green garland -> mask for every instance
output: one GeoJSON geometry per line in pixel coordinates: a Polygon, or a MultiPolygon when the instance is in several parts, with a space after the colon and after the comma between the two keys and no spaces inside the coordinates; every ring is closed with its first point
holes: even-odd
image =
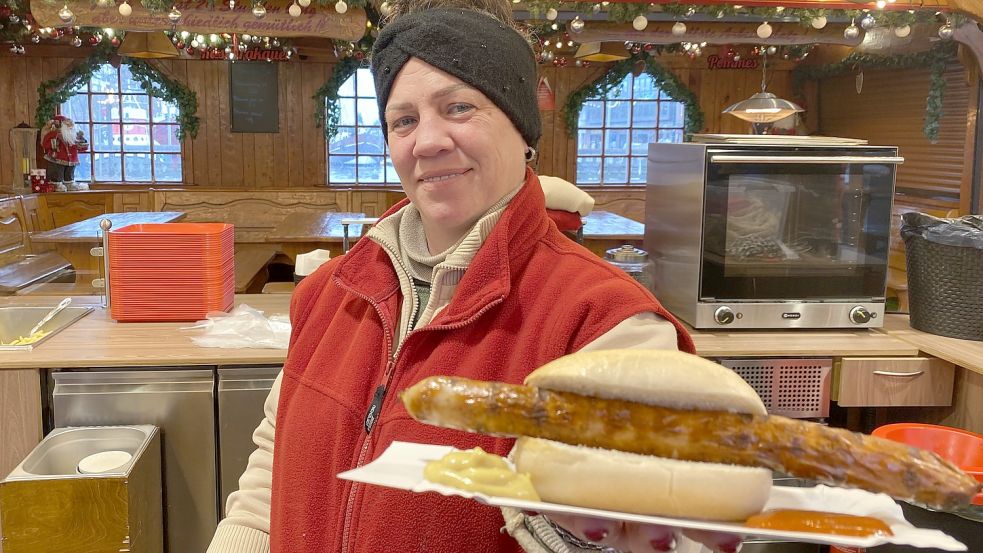
{"type": "Polygon", "coordinates": [[[193,139],[197,136],[200,121],[196,114],[198,106],[196,93],[183,84],[167,77],[143,60],[130,58],[125,61],[129,66],[132,75],[147,94],[165,101],[174,103],[179,110],[177,136],[179,140],[189,137],[193,139]]]}
{"type": "Polygon", "coordinates": [[[930,87],[926,101],[926,113],[923,128],[923,133],[931,143],[937,143],[941,118],[943,114],[943,98],[946,85],[944,73],[947,62],[954,57],[958,45],[952,41],[942,41],[929,50],[915,53],[886,56],[854,52],[839,62],[821,66],[799,66],[793,72],[793,89],[796,95],[801,97],[804,80],[816,80],[853,71],[860,67],[903,69],[918,67],[929,67],[931,71],[930,87]]]}
{"type": "MultiPolygon", "coordinates": [[[[186,137],[196,138],[199,126],[199,119],[196,115],[198,103],[196,94],[186,86],[163,75],[144,61],[130,58],[123,62],[130,66],[131,72],[146,93],[165,101],[175,103],[179,110],[177,135],[180,140],[186,137]]],[[[54,117],[58,107],[73,96],[77,90],[90,80],[95,71],[107,61],[113,49],[107,41],[96,46],[90,55],[62,76],[42,83],[38,88],[38,104],[35,117],[36,127],[41,128],[54,117]]]]}
{"type": "Polygon", "coordinates": [[[315,93],[312,97],[315,101],[314,117],[315,121],[315,127],[319,128],[323,127],[326,138],[330,141],[337,133],[341,112],[338,93],[341,86],[361,67],[367,67],[367,61],[358,59],[354,57],[344,57],[337,63],[329,79],[315,93]]]}
{"type": "Polygon", "coordinates": [[[569,133],[572,137],[577,130],[580,113],[586,101],[604,96],[621,83],[627,74],[631,72],[636,63],[644,63],[644,71],[654,79],[657,86],[674,100],[683,103],[685,112],[684,130],[687,135],[702,130],[704,118],[696,97],[674,74],[660,65],[652,58],[643,54],[644,57],[632,57],[613,64],[603,76],[571,93],[568,98],[564,110],[564,119],[569,133]]]}

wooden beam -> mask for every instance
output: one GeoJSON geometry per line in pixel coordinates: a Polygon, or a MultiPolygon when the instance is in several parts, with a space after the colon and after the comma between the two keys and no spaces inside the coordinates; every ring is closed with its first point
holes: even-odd
{"type": "Polygon", "coordinates": [[[627,41],[657,44],[675,44],[681,42],[723,44],[788,45],[811,44],[839,44],[856,47],[863,41],[864,33],[862,29],[857,39],[848,39],[843,36],[844,24],[830,24],[822,29],[805,28],[797,23],[772,23],[773,33],[768,39],[759,38],[756,33],[759,22],[745,23],[723,22],[686,22],[687,29],[685,35],[674,35],[671,31],[674,22],[650,22],[645,30],[636,32],[630,24],[609,23],[589,21],[581,33],[571,36],[575,40],[582,43],[593,42],[622,42],[627,41]]]}

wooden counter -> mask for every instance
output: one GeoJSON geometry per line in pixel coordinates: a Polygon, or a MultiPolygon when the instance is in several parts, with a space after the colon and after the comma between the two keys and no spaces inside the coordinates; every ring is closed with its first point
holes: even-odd
{"type": "Polygon", "coordinates": [[[909,343],[917,347],[923,353],[946,360],[975,373],[983,375],[983,341],[976,341],[953,338],[932,334],[917,330],[910,327],[909,316],[905,314],[890,314],[885,317],[884,326],[880,331],[889,336],[909,343]]]}
{"type": "MultiPolygon", "coordinates": [[[[272,364],[283,363],[287,350],[244,348],[206,348],[198,346],[190,339],[201,330],[181,330],[194,323],[117,323],[111,319],[108,310],[98,307],[94,311],[47,340],[32,351],[4,352],[0,359],[0,369],[34,369],[150,366],[272,364]]],[[[236,304],[245,303],[270,315],[289,313],[289,295],[237,295],[236,304]]],[[[15,297],[3,299],[2,305],[55,305],[58,299],[51,297],[15,297]]],[[[73,305],[100,305],[101,298],[97,296],[73,297],[73,305]]]]}
{"type": "Polygon", "coordinates": [[[765,331],[711,331],[690,329],[698,354],[705,357],[823,357],[864,356],[915,356],[920,352],[917,346],[886,334],[865,330],[802,330],[796,329],[765,331]]]}

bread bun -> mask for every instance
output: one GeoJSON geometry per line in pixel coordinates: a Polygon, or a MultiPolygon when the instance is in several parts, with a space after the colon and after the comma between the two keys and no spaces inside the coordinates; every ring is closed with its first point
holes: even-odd
{"type": "Polygon", "coordinates": [[[771,471],[767,469],[675,460],[624,452],[569,445],[539,438],[522,437],[517,440],[513,457],[518,472],[530,474],[533,485],[543,501],[593,508],[651,515],[722,521],[740,521],[760,512],[768,499],[772,482],[771,471]]]}
{"type": "MultiPolygon", "coordinates": [[[[724,521],[742,520],[761,511],[767,501],[772,483],[771,471],[767,469],[677,460],[611,450],[570,445],[543,439],[523,437],[518,440],[513,454],[517,470],[530,474],[535,489],[544,501],[642,514],[724,521]]],[[[551,390],[609,399],[618,399],[677,409],[712,410],[767,415],[766,408],[752,387],[732,370],[698,356],[678,351],[637,349],[580,352],[562,357],[535,370],[525,380],[525,384],[551,390]]]]}
{"type": "Polygon", "coordinates": [[[608,399],[618,399],[678,409],[715,410],[762,415],[768,412],[754,389],[734,371],[698,356],[674,350],[652,350],[634,349],[579,352],[559,358],[535,370],[526,377],[524,384],[552,390],[608,399]]]}

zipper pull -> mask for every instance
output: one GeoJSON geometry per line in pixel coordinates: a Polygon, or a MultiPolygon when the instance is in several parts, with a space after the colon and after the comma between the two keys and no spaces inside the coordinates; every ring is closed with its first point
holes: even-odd
{"type": "Polygon", "coordinates": [[[366,434],[369,434],[377,421],[380,410],[386,394],[386,385],[381,385],[376,388],[373,399],[365,418],[364,423],[366,434]]]}

